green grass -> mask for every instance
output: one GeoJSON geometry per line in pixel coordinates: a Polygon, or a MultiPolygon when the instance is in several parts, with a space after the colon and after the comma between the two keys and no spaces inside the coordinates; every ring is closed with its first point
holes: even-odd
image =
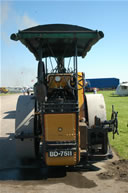
{"type": "Polygon", "coordinates": [[[100,91],[97,93],[102,93],[104,95],[105,103],[106,103],[107,119],[109,120],[111,119],[112,105],[114,105],[115,111],[118,111],[119,134],[120,135],[115,135],[115,139],[113,141],[112,136],[112,134],[109,134],[110,143],[114,148],[118,154],[121,158],[128,159],[128,96],[122,97],[115,95],[114,94],[115,91],[100,91]]]}

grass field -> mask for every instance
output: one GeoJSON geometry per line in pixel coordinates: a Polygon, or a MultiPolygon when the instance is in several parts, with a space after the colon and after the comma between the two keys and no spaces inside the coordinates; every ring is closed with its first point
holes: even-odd
{"type": "Polygon", "coordinates": [[[102,93],[104,95],[106,106],[107,115],[107,119],[109,120],[111,119],[112,105],[114,105],[115,109],[115,111],[118,111],[119,134],[120,135],[115,135],[115,139],[113,141],[112,136],[112,134],[109,134],[109,137],[111,145],[112,145],[118,154],[121,158],[128,159],[128,96],[122,97],[116,96],[118,95],[113,95],[114,93],[114,91],[100,91],[97,93],[102,93]]]}

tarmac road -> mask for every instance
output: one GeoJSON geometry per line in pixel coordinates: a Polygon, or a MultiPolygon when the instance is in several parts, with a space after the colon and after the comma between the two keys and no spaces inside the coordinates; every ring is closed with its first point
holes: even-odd
{"type": "Polygon", "coordinates": [[[15,94],[16,95],[10,95],[0,96],[0,193],[61,193],[69,192],[78,193],[128,193],[128,186],[127,182],[119,181],[115,179],[109,179],[105,180],[101,179],[97,176],[100,173],[105,171],[107,163],[119,158],[115,156],[112,160],[99,162],[95,164],[87,164],[84,168],[80,167],[72,168],[47,168],[45,167],[39,168],[39,163],[31,163],[32,168],[28,162],[28,165],[23,164],[17,159],[15,149],[15,144],[14,135],[15,125],[16,105],[17,99],[19,95],[15,94]]]}

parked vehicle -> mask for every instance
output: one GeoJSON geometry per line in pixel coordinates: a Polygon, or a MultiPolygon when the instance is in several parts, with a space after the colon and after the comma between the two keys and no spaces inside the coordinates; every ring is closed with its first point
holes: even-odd
{"type": "Polygon", "coordinates": [[[8,89],[5,87],[0,87],[0,93],[6,93],[4,94],[8,93],[8,89]]]}
{"type": "Polygon", "coordinates": [[[128,82],[124,82],[120,84],[119,84],[116,90],[116,93],[114,93],[120,96],[128,96],[128,82]]]}

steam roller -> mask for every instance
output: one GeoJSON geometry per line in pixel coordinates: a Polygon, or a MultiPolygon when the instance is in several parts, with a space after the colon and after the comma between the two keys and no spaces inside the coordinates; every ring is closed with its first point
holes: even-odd
{"type": "Polygon", "coordinates": [[[17,103],[16,113],[15,138],[17,154],[19,159],[39,159],[48,166],[74,166],[80,164],[82,160],[86,161],[96,157],[105,158],[110,156],[111,152],[108,137],[108,132],[113,132],[113,137],[118,131],[118,127],[117,112],[114,111],[114,107],[112,107],[112,115],[111,120],[107,120],[106,113],[106,109],[103,94],[89,94],[85,93],[86,81],[85,73],[78,71],[79,62],[84,58],[91,49],[94,44],[104,37],[103,31],[93,30],[80,26],[65,24],[49,24],[47,25],[41,25],[19,31],[16,33],[11,35],[11,39],[15,41],[20,41],[35,57],[38,62],[37,73],[37,81],[34,85],[34,95],[26,96],[20,96],[17,103]]]}

